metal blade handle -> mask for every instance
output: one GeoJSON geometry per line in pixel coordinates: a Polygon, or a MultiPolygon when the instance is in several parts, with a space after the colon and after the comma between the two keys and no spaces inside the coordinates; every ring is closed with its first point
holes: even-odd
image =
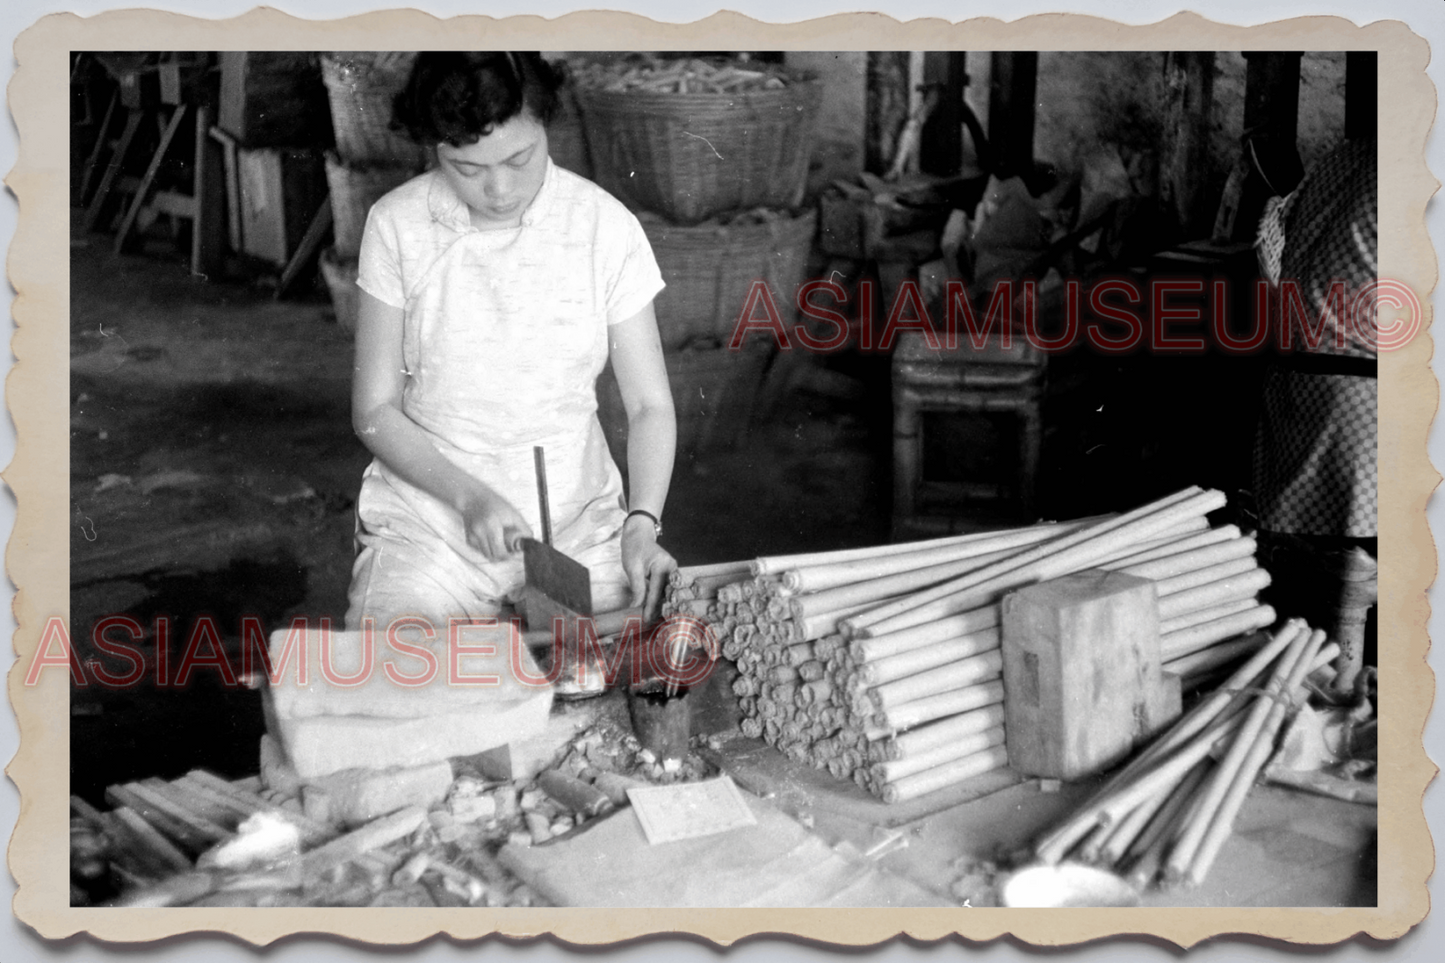
{"type": "Polygon", "coordinates": [[[540,446],[534,446],[534,460],[538,494],[543,543],[548,546],[552,546],[552,537],[546,473],[544,448],[540,446]]]}

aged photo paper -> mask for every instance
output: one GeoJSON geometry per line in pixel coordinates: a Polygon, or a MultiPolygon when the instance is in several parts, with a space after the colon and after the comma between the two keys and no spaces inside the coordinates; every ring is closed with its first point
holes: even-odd
{"type": "MultiPolygon", "coordinates": [[[[1078,15],[906,23],[869,13],[774,26],[726,12],[682,27],[614,13],[446,20],[402,10],[313,22],[264,8],[224,22],[142,10],[46,17],[18,36],[9,101],[21,149],[7,180],[22,213],[6,266],[18,295],[7,397],[19,441],[6,477],[19,506],[7,556],[18,628],[8,690],[22,742],[7,770],[23,801],[8,853],[17,917],[42,937],[134,942],[216,931],[259,946],[302,932],[388,945],[495,935],[601,946],[652,934],[688,934],[722,945],[766,933],[843,946],[958,937],[1057,946],[1141,933],[1185,947],[1225,933],[1310,945],[1400,937],[1426,916],[1434,853],[1420,798],[1436,771],[1420,741],[1435,689],[1425,628],[1436,557],[1424,507],[1438,480],[1424,447],[1437,399],[1429,309],[1438,274],[1424,211],[1437,186],[1423,159],[1437,104],[1426,42],[1402,23],[1318,17],[1236,28],[1186,13],[1143,27],[1078,15]],[[453,349],[432,379],[472,401],[545,367],[562,392],[595,395],[601,422],[575,460],[560,428],[498,470],[525,497],[526,603],[586,616],[548,643],[583,665],[595,636],[629,638],[598,574],[607,562],[569,529],[592,465],[623,465],[634,511],[606,505],[625,560],[655,537],[683,565],[664,596],[669,629],[646,637],[670,671],[597,695],[585,670],[541,681],[524,637],[495,622],[406,639],[435,620],[398,618],[371,638],[346,611],[404,613],[416,594],[371,515],[383,473],[392,512],[473,546],[471,503],[452,511],[426,480],[446,459],[368,438],[396,430],[349,389],[374,331],[413,318],[395,394],[423,411],[425,346],[453,349]],[[1233,508],[1249,481],[1264,372],[1246,344],[1249,378],[1137,361],[1188,353],[1194,333],[1242,338],[1248,322],[1218,318],[1269,303],[1219,278],[1264,268],[1314,325],[1314,295],[1287,278],[1300,222],[1371,262],[1370,312],[1342,286],[1340,342],[1289,376],[1370,384],[1304,475],[1317,482],[1379,407],[1374,519],[1327,534],[1374,546],[1342,579],[1373,645],[1350,669],[1350,646],[1284,621],[1297,614],[1256,602],[1267,518],[1233,508]],[[416,51],[543,51],[593,87],[548,125],[549,161],[507,116],[495,124],[430,101],[397,111],[421,151],[367,105],[338,120],[359,73],[409,69],[416,51]],[[680,831],[652,844],[626,798],[717,777],[730,787],[727,832],[680,831]],[[1018,306],[1020,340],[981,387],[964,373],[939,395],[936,342],[1018,306]],[[636,359],[667,357],[680,449],[666,510],[648,499],[649,388],[636,359]],[[1360,181],[1334,180],[1341,138],[1368,116],[1377,203],[1343,217],[1360,181]],[[526,318],[500,363],[451,320],[477,302],[526,318]],[[929,539],[944,553],[989,530],[1007,530],[974,567],[934,554],[927,583],[885,546],[929,539]],[[1014,506],[967,528],[913,495],[951,471],[953,495],[1014,506]],[[699,99],[677,138],[649,143],[667,110],[605,113],[628,95],[699,99]],[[735,141],[709,95],[796,103],[735,141]],[[531,279],[500,294],[471,275],[532,236],[531,279]],[[317,71],[310,91],[262,102],[264,63],[317,71]],[[1344,673],[1362,677],[1312,729],[1296,701],[1344,673]],[[645,251],[682,250],[702,224],[713,245],[661,283],[645,251]],[[1065,353],[1080,299],[1088,313],[1134,327],[1065,353]],[[1089,684],[1125,729],[1068,718],[1069,692],[1089,684]],[[329,99],[334,147],[302,151],[279,129],[305,130],[329,99]],[[595,320],[570,302],[601,286],[594,365],[567,341],[595,320]],[[1269,653],[1205,714],[1229,656],[1269,653]],[[430,716],[413,711],[418,666],[449,674],[430,716]],[[1354,758],[1332,776],[1291,766],[1328,742],[1354,758]],[[463,238],[414,286],[409,265],[446,230],[463,238]],[[1136,394],[1066,358],[1103,358],[1156,394],[1136,394]],[[626,347],[653,294],[664,343],[626,347]],[[579,602],[551,540],[593,568],[579,602]],[[1016,293],[966,304],[961,274],[1016,293]],[[1157,564],[1174,538],[1212,566],[1157,564]],[[1136,279],[1098,266],[1143,246],[1136,279]],[[1111,748],[1052,736],[1061,725],[1116,739],[1111,748]],[[642,147],[599,152],[595,123],[642,147]],[[753,371],[741,392],[706,359],[753,371]],[[717,296],[734,261],[745,274],[738,298],[717,296]],[[1328,214],[1290,220],[1312,187],[1328,214]],[[693,740],[667,732],[689,698],[693,740]],[[556,227],[590,218],[591,248],[556,227]],[[482,677],[485,656],[511,657],[510,673],[482,677]],[[949,437],[947,454],[912,442],[923,431],[949,437]],[[786,266],[776,254],[790,230],[802,246],[786,266]],[[725,690],[724,724],[699,699],[725,690]],[[1008,639],[1063,638],[1053,654],[1008,639]],[[1103,772],[1144,750],[1103,792],[1103,772]],[[675,316],[701,326],[669,343],[675,316]],[[570,170],[579,163],[626,209],[570,170]]],[[[538,89],[539,57],[468,60],[508,91],[538,89]]],[[[551,397],[493,397],[498,411],[550,417],[551,397]]],[[[436,581],[477,582],[453,555],[426,555],[436,581]]],[[[469,415],[435,429],[497,432],[513,427],[469,415]]]]}

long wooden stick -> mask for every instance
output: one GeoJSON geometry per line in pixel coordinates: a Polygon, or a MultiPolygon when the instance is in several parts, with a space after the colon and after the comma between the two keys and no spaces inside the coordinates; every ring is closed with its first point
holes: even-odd
{"type": "Polygon", "coordinates": [[[858,669],[858,678],[867,685],[882,685],[999,648],[1001,636],[999,627],[991,627],[972,634],[943,641],[907,652],[863,664],[858,669]]]}
{"type": "Polygon", "coordinates": [[[1247,557],[1252,561],[1256,546],[1254,538],[1240,538],[1186,551],[1120,569],[1124,573],[1154,580],[1165,580],[1247,557]]]}
{"type": "Polygon", "coordinates": [[[885,752],[887,759],[901,759],[927,752],[939,746],[948,744],[959,738],[997,726],[1003,725],[1005,715],[1001,702],[969,711],[919,727],[907,733],[901,734],[885,742],[885,752]]]}
{"type": "Polygon", "coordinates": [[[1002,702],[1004,693],[1002,681],[992,680],[984,683],[950,691],[879,710],[882,723],[880,730],[884,732],[902,732],[927,722],[940,719],[973,709],[1002,702]]]}
{"type": "Polygon", "coordinates": [[[1306,653],[1316,633],[1301,633],[1277,662],[1263,693],[1256,697],[1241,728],[1207,787],[1198,813],[1182,835],[1171,853],[1166,868],[1166,874],[1173,879],[1182,877],[1197,853],[1216,813],[1276,702],[1277,698],[1287,691],[1285,687],[1296,665],[1306,653]]]}
{"type": "Polygon", "coordinates": [[[1181,538],[1168,540],[1165,544],[1152,547],[1097,566],[1108,570],[1116,570],[1151,561],[1171,555],[1236,539],[1241,537],[1241,533],[1237,526],[1227,525],[1214,528],[1210,528],[1187,535],[1181,538]]]}
{"type": "MultiPolygon", "coordinates": [[[[1192,860],[1182,874],[1192,885],[1198,886],[1207,874],[1225,841],[1232,832],[1235,819],[1259,772],[1267,762],[1274,749],[1275,738],[1288,710],[1288,704],[1282,699],[1271,703],[1265,724],[1247,747],[1227,792],[1192,860]]],[[[1314,657],[1326,639],[1324,631],[1316,630],[1310,637],[1302,655],[1297,661],[1283,687],[1284,693],[1291,693],[1301,682],[1314,662],[1314,657]]],[[[1172,870],[1177,866],[1172,854],[1168,867],[1172,870]]]]}
{"type": "Polygon", "coordinates": [[[1195,515],[1203,515],[1224,505],[1224,494],[1215,491],[1195,493],[1187,490],[1102,524],[1079,530],[937,587],[846,619],[842,627],[853,634],[881,634],[965,611],[991,599],[998,592],[1037,581],[1053,573],[1075,570],[1195,515]]]}
{"type": "Polygon", "coordinates": [[[887,785],[883,792],[883,797],[887,803],[898,803],[949,787],[965,780],[1007,766],[1007,754],[1005,746],[997,745],[982,751],[898,780],[887,785]]]}
{"type": "Polygon", "coordinates": [[[826,591],[909,571],[915,571],[1000,553],[1017,551],[1079,527],[1079,522],[1059,525],[1043,525],[1000,533],[987,537],[920,550],[787,570],[780,575],[787,586],[797,592],[810,593],[826,591]]]}
{"type": "Polygon", "coordinates": [[[1246,687],[1253,685],[1280,655],[1303,633],[1307,634],[1308,628],[1304,621],[1296,618],[1288,621],[1275,634],[1267,645],[1236,670],[1213,694],[1203,700],[1176,722],[1167,733],[1148,747],[1120,773],[1124,779],[1175,749],[1207,727],[1229,707],[1246,687]]]}
{"type": "Polygon", "coordinates": [[[1161,620],[1168,620],[1185,613],[1239,599],[1252,597],[1271,583],[1271,575],[1266,569],[1258,568],[1233,577],[1227,578],[1168,596],[1159,600],[1159,616],[1161,620]]]}
{"type": "Polygon", "coordinates": [[[1259,567],[1254,557],[1250,555],[1206,567],[1188,571],[1176,576],[1159,579],[1157,583],[1157,594],[1161,598],[1247,573],[1259,567]]]}
{"type": "Polygon", "coordinates": [[[1103,515],[1074,521],[1048,523],[1022,528],[977,532],[926,540],[811,553],[760,557],[748,563],[753,575],[769,575],[796,569],[904,554],[972,543],[998,537],[1008,533],[1046,528],[1078,527],[1103,521],[1113,516],[1103,515]]]}
{"type": "Polygon", "coordinates": [[[864,663],[905,653],[922,647],[996,626],[1001,622],[999,606],[991,605],[893,633],[854,640],[849,645],[849,651],[855,662],[864,663]]]}
{"type": "Polygon", "coordinates": [[[1161,636],[1253,608],[1258,602],[1252,597],[1234,600],[1184,613],[1167,620],[1161,620],[1159,627],[1161,636]]]}
{"type": "Polygon", "coordinates": [[[1160,638],[1160,660],[1167,663],[1186,656],[1226,639],[1272,625],[1276,620],[1276,612],[1270,605],[1260,605],[1251,609],[1172,633],[1160,638]]]}
{"type": "Polygon", "coordinates": [[[873,768],[875,777],[887,783],[895,783],[904,778],[1005,743],[1003,726],[995,726],[988,729],[960,736],[953,741],[905,758],[877,763],[873,768]]]}
{"type": "Polygon", "coordinates": [[[996,649],[919,674],[878,686],[869,691],[876,706],[883,710],[895,708],[909,702],[998,678],[1002,670],[1002,653],[996,649]]]}
{"type": "Polygon", "coordinates": [[[1206,730],[1167,759],[1138,778],[1120,786],[1112,779],[1106,790],[1064,823],[1041,839],[1035,848],[1040,861],[1051,865],[1058,862],[1097,825],[1107,825],[1166,787],[1173,785],[1191,768],[1212,751],[1215,745],[1235,732],[1240,720],[1236,717],[1206,730]]]}
{"type": "Polygon", "coordinates": [[[1207,647],[1189,655],[1162,664],[1163,671],[1175,674],[1184,679],[1211,671],[1258,650],[1268,643],[1269,635],[1256,631],[1235,639],[1207,647]]]}
{"type": "Polygon", "coordinates": [[[1010,548],[926,567],[902,571],[893,574],[793,597],[790,601],[793,618],[804,618],[818,613],[836,610],[864,603],[874,603],[921,590],[986,566],[1017,553],[1020,549],[1010,548]]]}

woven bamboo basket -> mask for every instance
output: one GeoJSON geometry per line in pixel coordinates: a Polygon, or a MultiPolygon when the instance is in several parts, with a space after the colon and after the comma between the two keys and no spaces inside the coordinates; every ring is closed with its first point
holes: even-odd
{"type": "Polygon", "coordinates": [[[327,248],[319,259],[320,272],[330,294],[337,322],[343,330],[351,334],[355,331],[361,291],[357,285],[358,271],[357,261],[353,258],[341,258],[333,248],[327,248]]]}
{"type": "Polygon", "coordinates": [[[816,224],[816,210],[810,209],[799,215],[781,215],[777,220],[754,224],[679,226],[644,220],[644,228],[667,286],[657,297],[655,307],[664,348],[677,349],[699,338],[729,342],[755,282],[764,281],[782,318],[792,318],[797,287],[803,282],[816,224]]]}
{"type": "Polygon", "coordinates": [[[759,207],[798,207],[803,197],[822,87],[816,80],[800,79],[785,87],[734,93],[674,93],[605,90],[581,86],[575,91],[596,179],[601,186],[635,208],[655,212],[677,223],[696,223],[723,211],[759,207]]]}
{"type": "Polygon", "coordinates": [[[363,231],[368,213],[373,204],[388,192],[413,177],[416,172],[410,168],[348,166],[333,154],[328,153],[326,160],[326,172],[333,216],[333,236],[337,255],[343,258],[357,258],[363,231]]]}
{"type": "MultiPolygon", "coordinates": [[[[665,352],[665,361],[674,403],[677,427],[677,456],[680,465],[708,452],[734,447],[746,436],[752,420],[755,400],[772,352],[771,347],[755,341],[742,350],[732,351],[715,343],[709,345],[695,344],[685,349],[665,352]]],[[[610,364],[597,382],[598,412],[611,453],[619,466],[626,466],[627,420],[619,389],[610,364]]]]}
{"type": "Polygon", "coordinates": [[[415,53],[326,53],[321,58],[323,79],[329,93],[337,152],[346,164],[354,166],[384,166],[422,170],[427,163],[427,151],[390,126],[395,95],[406,85],[415,53]]]}

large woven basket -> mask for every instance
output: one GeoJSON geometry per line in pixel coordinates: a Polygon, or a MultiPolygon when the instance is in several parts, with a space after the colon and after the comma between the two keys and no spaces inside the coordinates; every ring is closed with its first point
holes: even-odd
{"type": "Polygon", "coordinates": [[[412,168],[380,167],[355,167],[347,165],[330,152],[326,159],[326,171],[333,216],[333,231],[336,253],[343,258],[357,258],[367,215],[372,205],[384,195],[416,174],[412,168]]]}
{"type": "Polygon", "coordinates": [[[330,294],[337,322],[342,329],[350,333],[355,331],[360,299],[360,290],[357,285],[358,267],[355,258],[341,258],[333,248],[323,251],[319,261],[320,272],[330,294]]]}
{"type": "MultiPolygon", "coordinates": [[[[753,417],[754,406],[767,364],[772,355],[771,347],[755,342],[741,351],[733,351],[721,346],[696,344],[687,349],[665,352],[665,361],[676,413],[678,463],[682,464],[708,452],[730,448],[745,438],[753,417]]],[[[620,467],[626,465],[627,420],[619,389],[610,364],[597,382],[598,412],[611,452],[620,467]]]]}
{"type": "Polygon", "coordinates": [[[395,53],[327,53],[321,57],[323,79],[329,94],[337,152],[346,164],[360,166],[386,166],[421,170],[427,162],[427,151],[390,127],[395,96],[407,83],[415,54],[395,53]]]}
{"type": "Polygon", "coordinates": [[[816,210],[810,209],[797,216],[782,215],[777,220],[761,223],[718,226],[677,226],[644,219],[644,228],[667,286],[656,298],[655,307],[664,348],[680,348],[699,338],[729,342],[755,282],[764,281],[782,318],[793,318],[796,289],[803,282],[816,224],[816,210]]]}
{"type": "Polygon", "coordinates": [[[735,93],[672,93],[609,90],[580,86],[576,94],[597,183],[637,209],[652,211],[678,223],[696,223],[720,212],[751,207],[796,207],[803,198],[821,89],[817,80],[798,80],[785,87],[735,93]]]}

